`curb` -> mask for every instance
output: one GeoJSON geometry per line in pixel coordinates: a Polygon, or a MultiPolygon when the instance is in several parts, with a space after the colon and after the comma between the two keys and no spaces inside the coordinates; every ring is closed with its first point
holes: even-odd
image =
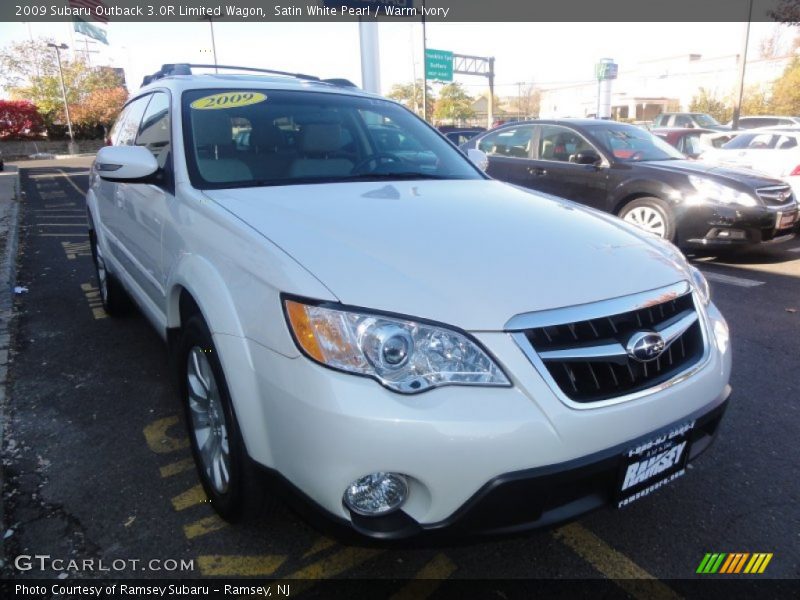
{"type": "MultiPolygon", "coordinates": [[[[4,429],[6,416],[8,360],[11,343],[11,321],[13,317],[13,292],[16,276],[16,261],[17,255],[21,193],[19,175],[19,169],[14,176],[13,194],[8,215],[8,230],[6,242],[0,262],[0,450],[4,442],[4,429]]],[[[4,540],[0,538],[0,559],[5,556],[4,540]]],[[[0,504],[0,524],[5,522],[4,508],[0,504]]],[[[4,486],[4,472],[0,468],[0,491],[4,486]]]]}

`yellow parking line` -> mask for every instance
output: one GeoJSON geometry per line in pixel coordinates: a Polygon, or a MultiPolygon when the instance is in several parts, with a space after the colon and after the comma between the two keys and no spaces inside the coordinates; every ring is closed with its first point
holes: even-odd
{"type": "Polygon", "coordinates": [[[184,532],[187,539],[192,539],[227,527],[228,523],[215,514],[211,515],[189,524],[183,526],[184,532]]]}
{"type": "Polygon", "coordinates": [[[630,595],[639,600],[676,600],[682,598],[670,588],[636,564],[623,554],[615,550],[594,534],[577,523],[572,523],[556,530],[553,535],[574,551],[606,577],[612,580],[630,595]]]}
{"type": "Polygon", "coordinates": [[[158,420],[146,426],[143,431],[148,447],[155,453],[163,454],[172,452],[189,447],[189,440],[185,437],[173,437],[167,434],[167,430],[171,427],[177,424],[179,420],[177,416],[170,416],[158,420]]]}
{"type": "Polygon", "coordinates": [[[442,580],[446,579],[456,570],[456,566],[452,562],[445,554],[438,554],[419,571],[415,575],[414,580],[410,582],[399,591],[391,597],[391,600],[421,600],[432,595],[441,584],[442,580]]]}
{"type": "Polygon", "coordinates": [[[335,541],[329,538],[325,537],[319,537],[307,552],[303,555],[303,559],[306,559],[327,549],[334,546],[336,543],[335,541]]]}
{"type": "Polygon", "coordinates": [[[195,505],[207,502],[207,497],[201,485],[199,484],[172,498],[171,502],[176,511],[181,511],[195,505]]]}
{"type": "Polygon", "coordinates": [[[277,583],[283,585],[291,585],[292,594],[296,595],[312,587],[317,580],[332,578],[369,560],[382,553],[383,550],[352,547],[346,547],[336,553],[281,578],[277,583]]]}
{"type": "Polygon", "coordinates": [[[251,556],[223,555],[204,555],[198,557],[197,561],[202,575],[207,576],[268,576],[272,574],[285,562],[287,556],[273,555],[251,556]]]}
{"type": "Polygon", "coordinates": [[[305,567],[285,577],[285,579],[324,579],[333,577],[362,563],[383,552],[377,549],[350,547],[346,547],[331,556],[305,567]]]}
{"type": "Polygon", "coordinates": [[[185,471],[190,470],[194,467],[194,462],[192,458],[186,458],[168,464],[160,468],[160,476],[163,478],[170,477],[185,471]]]}

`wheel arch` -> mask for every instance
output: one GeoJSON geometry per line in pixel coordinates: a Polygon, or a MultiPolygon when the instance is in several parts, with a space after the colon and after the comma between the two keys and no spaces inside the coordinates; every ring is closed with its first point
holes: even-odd
{"type": "Polygon", "coordinates": [[[655,193],[651,191],[643,191],[639,191],[631,192],[626,195],[617,201],[613,210],[613,214],[619,216],[622,211],[627,205],[636,200],[643,198],[655,198],[664,202],[669,202],[659,193],[655,193]]]}
{"type": "Polygon", "coordinates": [[[181,370],[176,351],[181,333],[181,327],[192,315],[199,314],[208,327],[224,374],[234,410],[248,455],[260,463],[269,466],[273,464],[271,447],[263,425],[266,421],[266,408],[260,397],[258,383],[248,342],[232,296],[222,275],[208,260],[197,255],[186,255],[178,263],[170,280],[167,296],[167,338],[170,352],[171,372],[175,377],[180,376],[181,370]]]}

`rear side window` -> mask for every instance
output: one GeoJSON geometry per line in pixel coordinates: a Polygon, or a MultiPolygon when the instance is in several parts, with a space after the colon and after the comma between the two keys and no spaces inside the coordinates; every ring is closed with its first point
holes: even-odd
{"type": "Polygon", "coordinates": [[[495,133],[486,136],[478,143],[478,148],[489,156],[504,156],[520,158],[528,158],[530,153],[530,148],[534,130],[532,126],[524,126],[514,128],[504,129],[495,133]]]}
{"type": "Polygon", "coordinates": [[[130,103],[126,108],[119,122],[119,127],[115,126],[115,131],[112,132],[112,141],[113,145],[134,145],[141,121],[145,110],[150,99],[150,94],[139,98],[130,103]]]}

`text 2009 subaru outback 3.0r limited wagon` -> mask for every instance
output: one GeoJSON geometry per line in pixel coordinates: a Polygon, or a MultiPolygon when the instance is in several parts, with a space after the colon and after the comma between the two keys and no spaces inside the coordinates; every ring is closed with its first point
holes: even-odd
{"type": "Polygon", "coordinates": [[[107,311],[119,314],[130,296],[169,343],[200,478],[215,509],[228,520],[258,508],[266,472],[332,523],[374,538],[400,538],[446,530],[462,534],[511,532],[568,519],[603,505],[625,505],[676,478],[713,440],[728,398],[731,357],[727,324],[710,299],[707,283],[673,246],[610,216],[489,179],[445,138],[400,105],[360,91],[345,82],[276,75],[193,75],[188,65],[165,66],[127,104],[93,167],[87,202],[98,279],[107,311]]]}

